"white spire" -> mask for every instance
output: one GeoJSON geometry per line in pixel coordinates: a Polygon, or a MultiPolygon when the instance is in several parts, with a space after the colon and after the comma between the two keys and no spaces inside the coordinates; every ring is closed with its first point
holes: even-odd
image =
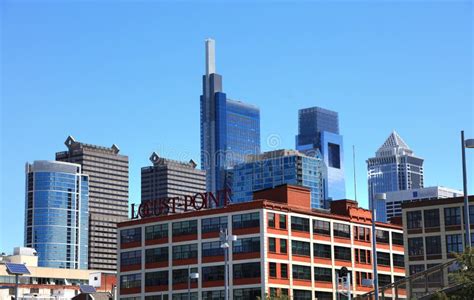
{"type": "Polygon", "coordinates": [[[402,155],[407,154],[412,156],[413,152],[410,148],[399,135],[394,129],[392,132],[380,148],[376,151],[376,156],[398,155],[402,155]]]}
{"type": "Polygon", "coordinates": [[[212,74],[216,72],[215,61],[215,42],[213,39],[209,38],[205,40],[206,54],[206,75],[212,74]]]}

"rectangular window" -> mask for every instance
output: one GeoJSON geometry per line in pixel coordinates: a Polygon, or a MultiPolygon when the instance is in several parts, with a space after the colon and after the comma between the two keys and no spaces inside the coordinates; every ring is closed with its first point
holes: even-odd
{"type": "Polygon", "coordinates": [[[257,299],[257,297],[262,297],[260,288],[245,288],[241,289],[234,289],[233,292],[233,299],[236,300],[240,300],[257,299]]]}
{"type": "Polygon", "coordinates": [[[224,281],[225,275],[225,266],[223,265],[218,265],[220,266],[216,266],[202,267],[202,278],[203,282],[212,281],[224,281]]]}
{"type": "Polygon", "coordinates": [[[280,239],[280,253],[285,254],[287,253],[287,240],[285,239],[280,239]]]}
{"type": "Polygon", "coordinates": [[[351,261],[351,249],[349,248],[337,246],[334,246],[334,251],[335,259],[340,260],[351,261]]]}
{"type": "Polygon", "coordinates": [[[388,244],[389,242],[389,232],[387,231],[376,229],[376,239],[377,243],[383,243],[388,244]]]}
{"type": "Polygon", "coordinates": [[[455,225],[460,225],[461,223],[461,212],[460,207],[454,207],[450,208],[444,208],[445,220],[445,224],[446,226],[455,225]]]}
{"type": "Polygon", "coordinates": [[[269,265],[269,276],[273,278],[276,278],[277,276],[276,263],[272,262],[270,262],[269,265]]]}
{"type": "Polygon", "coordinates": [[[123,275],[120,277],[121,283],[121,288],[132,288],[141,287],[141,274],[139,273],[135,274],[123,275]]]}
{"type": "Polygon", "coordinates": [[[159,224],[145,227],[145,239],[148,240],[159,239],[168,237],[168,224],[164,223],[166,224],[159,224]]]}
{"type": "Polygon", "coordinates": [[[291,219],[291,228],[292,230],[297,231],[310,232],[309,219],[305,218],[298,217],[292,216],[291,219]]]}
{"type": "Polygon", "coordinates": [[[287,227],[287,220],[286,215],[280,214],[279,217],[279,225],[280,229],[286,229],[287,227]]]}
{"type": "Polygon", "coordinates": [[[455,234],[451,235],[446,235],[446,241],[447,249],[447,253],[459,253],[463,252],[463,245],[462,238],[461,234],[455,234]]]}
{"type": "Polygon", "coordinates": [[[125,229],[120,231],[120,238],[121,244],[135,242],[140,242],[141,240],[141,227],[139,227],[137,228],[125,229]]]}
{"type": "Polygon", "coordinates": [[[233,254],[244,253],[260,252],[260,238],[258,237],[253,237],[251,238],[245,238],[239,239],[233,242],[233,254]]]}
{"type": "Polygon", "coordinates": [[[268,220],[268,227],[271,228],[275,228],[275,214],[273,213],[269,213],[267,214],[268,220]]]}
{"type": "Polygon", "coordinates": [[[378,275],[378,282],[380,287],[391,284],[391,275],[379,274],[378,275]]]}
{"type": "Polygon", "coordinates": [[[469,208],[469,218],[471,226],[473,223],[474,225],[474,205],[470,205],[469,208]]]}
{"type": "Polygon", "coordinates": [[[236,215],[232,216],[232,220],[233,224],[232,223],[233,229],[251,228],[260,226],[260,219],[259,212],[254,212],[256,213],[251,213],[236,215]]]}
{"type": "Polygon", "coordinates": [[[329,245],[323,244],[319,244],[315,243],[313,246],[314,257],[325,258],[331,259],[331,246],[329,245]]]}
{"type": "Polygon", "coordinates": [[[308,242],[299,241],[293,240],[292,243],[292,253],[293,255],[306,256],[310,256],[310,243],[308,242]]]}
{"type": "Polygon", "coordinates": [[[281,277],[281,278],[285,279],[288,278],[288,266],[289,265],[281,263],[283,264],[280,265],[281,271],[280,269],[281,277]]]}
{"type": "Polygon", "coordinates": [[[424,254],[423,238],[421,237],[417,238],[409,238],[408,240],[408,244],[409,256],[423,256],[424,254]]]}
{"type": "Polygon", "coordinates": [[[197,244],[183,244],[185,245],[173,246],[173,260],[197,258],[197,244]]]}
{"type": "Polygon", "coordinates": [[[304,280],[311,280],[311,267],[307,266],[299,265],[292,265],[292,269],[293,279],[304,280]]]}
{"type": "Polygon", "coordinates": [[[274,238],[270,238],[272,237],[268,238],[269,242],[269,251],[272,252],[276,252],[276,239],[274,238]]]}
{"type": "Polygon", "coordinates": [[[315,267],[314,270],[315,277],[315,281],[332,282],[332,269],[328,268],[315,267]]]}
{"type": "Polygon", "coordinates": [[[432,209],[428,210],[424,210],[424,224],[425,228],[441,227],[440,226],[440,222],[439,209],[432,209]]]}
{"type": "Polygon", "coordinates": [[[355,260],[357,263],[366,264],[370,264],[371,262],[371,252],[370,250],[360,249],[356,249],[358,248],[354,249],[355,255],[355,260]]]}
{"type": "Polygon", "coordinates": [[[369,242],[370,240],[370,228],[362,227],[364,226],[356,226],[358,227],[354,227],[354,239],[361,241],[365,241],[369,242]]]}
{"type": "Polygon", "coordinates": [[[420,272],[424,271],[425,269],[424,265],[410,265],[409,268],[409,275],[413,275],[420,272]]]}
{"type": "MultiPolygon", "coordinates": [[[[188,268],[185,268],[181,269],[177,269],[172,271],[172,284],[174,285],[179,284],[188,283],[188,276],[189,278],[188,270],[189,272],[188,268]]],[[[192,273],[196,273],[198,272],[197,268],[191,268],[190,271],[192,273]]],[[[197,283],[197,279],[191,279],[192,284],[193,283],[197,283]]]]}
{"type": "Polygon", "coordinates": [[[425,237],[426,250],[426,254],[429,255],[441,255],[441,237],[439,236],[427,236],[429,237],[425,237]]]}
{"type": "Polygon", "coordinates": [[[168,247],[167,246],[165,247],[153,248],[145,250],[145,257],[146,263],[151,263],[168,261],[169,253],[168,247]]]}
{"type": "Polygon", "coordinates": [[[212,242],[203,242],[202,245],[202,257],[222,256],[224,256],[224,249],[219,246],[221,245],[220,241],[216,241],[212,242]]]}
{"type": "Polygon", "coordinates": [[[393,265],[399,267],[403,267],[404,269],[405,265],[404,260],[404,256],[402,255],[397,254],[393,254],[393,265]]]}
{"type": "Polygon", "coordinates": [[[335,223],[333,224],[334,230],[333,228],[334,236],[337,237],[350,238],[350,225],[337,223],[335,223]]]}
{"type": "Polygon", "coordinates": [[[300,290],[294,289],[293,292],[293,300],[311,300],[312,298],[312,292],[309,290],[300,290]]]}
{"type": "Polygon", "coordinates": [[[177,222],[173,223],[172,226],[173,237],[186,235],[190,235],[197,234],[197,220],[188,220],[190,221],[185,221],[177,222]]]}
{"type": "Polygon", "coordinates": [[[120,256],[120,260],[121,266],[136,265],[142,264],[141,263],[141,250],[135,250],[137,251],[122,252],[120,256]]]}
{"type": "Polygon", "coordinates": [[[251,263],[235,264],[233,266],[233,278],[235,279],[250,278],[259,278],[261,274],[260,271],[260,262],[255,262],[251,263]]]}
{"type": "Polygon", "coordinates": [[[152,286],[167,286],[168,284],[168,271],[158,271],[156,272],[149,272],[145,273],[145,286],[149,287],[152,286]]]}
{"type": "Polygon", "coordinates": [[[377,265],[388,266],[390,266],[390,255],[389,253],[381,252],[377,251],[377,265]]]}
{"type": "Polygon", "coordinates": [[[329,167],[340,169],[341,168],[340,151],[340,146],[337,144],[332,143],[328,143],[328,159],[329,167]]]}
{"type": "Polygon", "coordinates": [[[404,244],[403,239],[403,235],[402,233],[392,232],[392,244],[398,245],[402,245],[404,244]]]}
{"type": "Polygon", "coordinates": [[[215,290],[213,291],[203,291],[202,294],[202,300],[224,300],[225,298],[225,290],[215,290]]]}
{"type": "Polygon", "coordinates": [[[314,234],[329,235],[330,235],[330,223],[326,221],[317,220],[313,220],[313,230],[314,234]]]}
{"type": "Polygon", "coordinates": [[[227,229],[228,218],[225,216],[221,217],[217,217],[202,219],[201,224],[201,229],[202,233],[217,232],[219,232],[224,229],[227,229]]]}
{"type": "Polygon", "coordinates": [[[422,225],[421,223],[422,217],[421,211],[409,211],[411,212],[407,212],[407,228],[410,229],[421,229],[422,225]]]}

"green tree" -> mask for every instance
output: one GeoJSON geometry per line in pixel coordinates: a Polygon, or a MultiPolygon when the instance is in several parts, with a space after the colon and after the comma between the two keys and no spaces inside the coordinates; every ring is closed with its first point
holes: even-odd
{"type": "Polygon", "coordinates": [[[457,300],[470,300],[474,299],[474,248],[468,248],[461,254],[455,255],[460,268],[456,271],[450,274],[450,279],[459,284],[463,286],[460,289],[448,295],[448,299],[457,300]]]}

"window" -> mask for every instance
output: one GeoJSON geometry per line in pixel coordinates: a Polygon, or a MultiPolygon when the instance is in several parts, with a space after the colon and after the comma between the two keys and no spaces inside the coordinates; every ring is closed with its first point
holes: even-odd
{"type": "Polygon", "coordinates": [[[197,256],[197,244],[183,244],[185,245],[173,246],[173,260],[185,259],[196,258],[197,256]]]}
{"type": "Polygon", "coordinates": [[[255,299],[262,296],[261,293],[261,289],[259,288],[245,288],[243,289],[234,289],[233,292],[233,299],[236,300],[242,300],[255,299]]]}
{"type": "Polygon", "coordinates": [[[424,255],[423,238],[419,237],[420,238],[409,238],[408,240],[408,244],[409,256],[422,256],[424,255]]]}
{"type": "Polygon", "coordinates": [[[224,256],[224,249],[219,246],[221,245],[220,241],[216,241],[212,242],[203,242],[202,245],[202,257],[220,256],[224,256]]]}
{"type": "Polygon", "coordinates": [[[198,300],[198,293],[196,292],[191,292],[190,299],[188,294],[187,292],[185,293],[177,293],[172,295],[172,300],[198,300]]]}
{"type": "Polygon", "coordinates": [[[474,205],[470,205],[469,208],[469,216],[470,224],[474,224],[474,205]]]}
{"type": "Polygon", "coordinates": [[[335,259],[340,260],[352,261],[351,260],[351,249],[349,248],[337,246],[334,246],[334,251],[335,259]]]}
{"type": "Polygon", "coordinates": [[[425,269],[424,265],[410,265],[409,268],[409,275],[411,275],[424,271],[425,269]]]}
{"type": "Polygon", "coordinates": [[[388,231],[384,231],[382,230],[376,229],[376,239],[377,243],[383,243],[388,244],[389,242],[389,233],[388,231]]]}
{"type": "Polygon", "coordinates": [[[328,149],[328,161],[329,167],[334,168],[340,169],[341,168],[340,151],[340,146],[337,144],[332,143],[328,143],[327,145],[328,149]]]}
{"type": "Polygon", "coordinates": [[[382,287],[391,284],[391,277],[390,275],[378,274],[378,282],[380,287],[382,287]]]}
{"type": "Polygon", "coordinates": [[[213,291],[206,291],[202,292],[202,299],[205,300],[221,300],[225,299],[225,290],[217,290],[213,291]]]}
{"type": "Polygon", "coordinates": [[[166,224],[159,224],[145,227],[145,239],[148,240],[159,239],[168,237],[168,224],[164,223],[166,224]]]}
{"type": "Polygon", "coordinates": [[[446,239],[447,251],[449,253],[459,253],[463,252],[463,245],[462,238],[461,234],[456,234],[452,235],[446,235],[446,239]]]}
{"type": "Polygon", "coordinates": [[[146,263],[152,263],[159,262],[168,261],[169,253],[168,247],[166,246],[167,247],[154,248],[145,250],[145,259],[146,263]]]}
{"type": "Polygon", "coordinates": [[[141,264],[141,250],[135,250],[137,251],[122,252],[120,256],[120,260],[121,266],[136,265],[141,264]]]}
{"type": "Polygon", "coordinates": [[[287,227],[286,223],[287,221],[286,215],[280,214],[279,217],[279,225],[280,229],[286,229],[287,227]]]}
{"type": "Polygon", "coordinates": [[[233,242],[233,254],[243,253],[260,252],[260,238],[258,237],[252,237],[254,238],[249,238],[237,239],[239,240],[233,242]]]}
{"type": "Polygon", "coordinates": [[[310,243],[308,242],[299,241],[293,240],[292,243],[292,254],[295,255],[306,256],[310,256],[310,243]]]}
{"type": "MultiPolygon", "coordinates": [[[[168,300],[168,296],[166,293],[165,295],[161,295],[145,296],[145,300],[168,300]]],[[[126,298],[119,298],[122,300],[140,300],[142,299],[139,297],[133,297],[130,299],[128,297],[126,298]]]]}
{"type": "Polygon", "coordinates": [[[313,250],[315,258],[316,257],[322,258],[326,258],[330,259],[331,257],[331,246],[329,245],[323,244],[319,244],[315,243],[313,246],[313,250]]]}
{"type": "Polygon", "coordinates": [[[285,254],[287,253],[287,240],[285,239],[280,239],[280,253],[285,254]]]}
{"type": "Polygon", "coordinates": [[[197,220],[189,220],[191,221],[186,221],[176,222],[172,224],[172,227],[173,237],[178,236],[188,235],[197,234],[197,220]]]}
{"type": "Polygon", "coordinates": [[[168,285],[168,271],[158,271],[156,272],[149,272],[145,274],[145,286],[161,286],[168,285]]]}
{"type": "Polygon", "coordinates": [[[202,219],[201,224],[201,229],[202,233],[215,232],[220,232],[221,229],[227,229],[227,225],[228,219],[225,215],[224,217],[218,217],[202,219]]]}
{"type": "Polygon", "coordinates": [[[294,289],[293,292],[293,300],[311,300],[312,298],[312,292],[309,290],[298,290],[294,289]]]}
{"type": "Polygon", "coordinates": [[[402,233],[392,232],[392,244],[399,245],[401,245],[405,244],[403,242],[403,235],[402,233]]]}
{"type": "Polygon", "coordinates": [[[210,281],[223,281],[225,276],[225,266],[223,265],[220,265],[216,266],[202,267],[202,278],[203,282],[210,281]]]}
{"type": "Polygon", "coordinates": [[[233,266],[233,279],[252,278],[256,278],[260,277],[261,273],[260,272],[260,262],[255,262],[251,263],[235,264],[233,266]]]}
{"type": "Polygon", "coordinates": [[[405,266],[404,261],[404,256],[402,255],[397,254],[393,254],[393,265],[399,267],[403,267],[405,266]]]}
{"type": "Polygon", "coordinates": [[[421,211],[409,211],[411,212],[407,212],[407,228],[410,229],[420,229],[422,226],[421,222],[422,218],[421,211]]]}
{"type": "Polygon", "coordinates": [[[310,232],[309,221],[309,219],[305,218],[291,216],[291,229],[297,231],[310,232]]]}
{"type": "Polygon", "coordinates": [[[460,225],[461,223],[461,216],[460,207],[454,207],[452,208],[446,208],[444,209],[445,219],[445,224],[446,226],[455,225],[460,225]]]}
{"type": "Polygon", "coordinates": [[[293,279],[302,280],[311,280],[311,267],[307,266],[299,265],[292,265],[292,269],[293,279]]]}
{"type": "Polygon", "coordinates": [[[121,282],[121,288],[130,288],[141,287],[141,275],[139,272],[138,274],[122,275],[120,278],[121,282]]]}
{"type": "Polygon", "coordinates": [[[275,228],[275,214],[273,213],[269,213],[267,214],[268,220],[268,227],[273,228],[275,228]]]}
{"type": "Polygon", "coordinates": [[[361,241],[365,241],[370,242],[370,228],[363,227],[361,226],[356,226],[358,227],[354,227],[354,239],[361,241]]]}
{"type": "Polygon", "coordinates": [[[332,269],[328,268],[315,267],[314,270],[315,277],[315,281],[321,281],[328,282],[332,282],[332,269]]]}
{"type": "Polygon", "coordinates": [[[333,300],[333,296],[332,292],[322,292],[316,291],[315,294],[315,298],[318,300],[333,300]]]}
{"type": "Polygon", "coordinates": [[[121,244],[135,242],[140,242],[141,240],[141,229],[139,226],[138,228],[126,229],[120,231],[120,238],[121,244]]]}
{"type": "Polygon", "coordinates": [[[269,241],[269,251],[272,252],[276,252],[276,240],[275,238],[271,238],[270,236],[269,241]]]}
{"type": "Polygon", "coordinates": [[[329,235],[330,235],[330,223],[326,221],[317,220],[313,220],[313,230],[314,234],[329,235]]]}
{"type": "MultiPolygon", "coordinates": [[[[188,283],[188,278],[189,274],[188,272],[188,268],[184,268],[182,269],[177,269],[172,271],[172,284],[174,285],[179,284],[188,283]]],[[[192,273],[196,273],[198,272],[197,268],[191,268],[190,271],[192,273]]],[[[191,279],[192,284],[197,282],[197,279],[191,279]]]]}
{"type": "Polygon", "coordinates": [[[425,228],[427,228],[440,227],[440,220],[439,213],[439,209],[432,209],[430,210],[424,210],[424,224],[425,228]]]}
{"type": "Polygon", "coordinates": [[[441,237],[439,236],[427,236],[429,237],[425,237],[426,251],[426,255],[440,255],[441,253],[441,237]]]}
{"type": "Polygon", "coordinates": [[[280,269],[281,277],[281,278],[285,278],[284,279],[288,278],[288,266],[289,265],[281,263],[283,264],[280,265],[281,271],[280,269]]]}
{"type": "Polygon", "coordinates": [[[232,216],[232,223],[233,229],[250,228],[255,227],[259,227],[260,223],[260,219],[258,211],[254,213],[250,213],[237,215],[232,216]]]}
{"type": "Polygon", "coordinates": [[[388,266],[390,266],[390,255],[389,253],[381,252],[377,251],[377,265],[388,266]]]}
{"type": "Polygon", "coordinates": [[[276,263],[272,262],[270,262],[269,265],[269,276],[274,278],[277,277],[276,263]]]}
{"type": "Polygon", "coordinates": [[[354,249],[355,255],[355,261],[358,263],[366,264],[370,264],[371,262],[371,252],[370,250],[360,249],[354,249]]]}
{"type": "Polygon", "coordinates": [[[335,223],[333,224],[333,228],[334,236],[337,237],[350,238],[350,225],[337,223],[335,223]]]}

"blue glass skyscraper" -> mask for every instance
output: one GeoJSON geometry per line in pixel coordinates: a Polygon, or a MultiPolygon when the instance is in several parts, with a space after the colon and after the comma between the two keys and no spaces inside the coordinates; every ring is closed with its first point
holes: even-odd
{"type": "Polygon", "coordinates": [[[88,228],[89,212],[88,208],[89,186],[88,176],[81,173],[81,166],[77,164],[53,161],[37,161],[26,165],[25,246],[35,248],[38,254],[38,266],[43,267],[78,269],[88,269],[88,228]]]}
{"type": "Polygon", "coordinates": [[[226,94],[222,92],[222,76],[216,73],[215,66],[215,42],[211,39],[205,40],[206,50],[206,73],[203,77],[203,93],[200,99],[201,129],[201,168],[206,170],[206,187],[208,191],[214,192],[230,186],[227,180],[227,170],[236,164],[244,161],[246,155],[256,154],[260,153],[260,113],[257,107],[238,101],[228,99],[226,94]]]}
{"type": "MultiPolygon", "coordinates": [[[[318,107],[313,107],[299,110],[299,119],[298,134],[296,137],[296,149],[304,153],[309,156],[314,156],[319,150],[327,167],[326,190],[325,200],[330,200],[345,199],[345,183],[343,163],[343,137],[339,133],[339,125],[338,114],[339,113],[318,107]]],[[[328,206],[329,202],[324,205],[328,206]]]]}
{"type": "Polygon", "coordinates": [[[294,150],[277,150],[255,155],[249,156],[247,162],[236,165],[230,173],[230,179],[232,190],[232,203],[252,201],[254,191],[275,187],[284,184],[298,185],[310,188],[311,192],[311,204],[312,208],[324,208],[324,189],[325,165],[318,150],[313,158],[294,150]]]}

